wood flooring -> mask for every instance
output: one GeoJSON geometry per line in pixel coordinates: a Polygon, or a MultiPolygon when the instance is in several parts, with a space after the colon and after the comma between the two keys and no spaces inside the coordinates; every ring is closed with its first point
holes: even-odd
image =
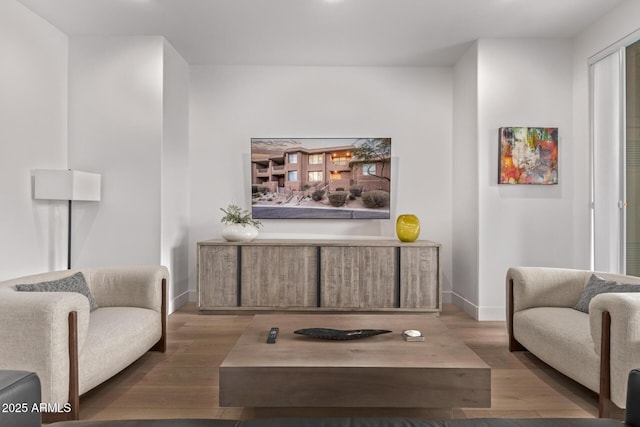
{"type": "Polygon", "coordinates": [[[483,417],[516,417],[523,418],[568,417],[593,418],[597,416],[597,395],[554,370],[527,352],[511,353],[507,349],[508,340],[505,322],[477,322],[453,305],[446,305],[440,317],[448,328],[491,367],[492,389],[491,408],[482,409],[456,408],[433,409],[351,408],[218,408],[218,367],[251,320],[252,314],[200,315],[193,304],[187,304],[168,317],[168,341],[166,353],[149,352],[121,373],[82,396],[80,400],[80,419],[85,420],[160,418],[205,418],[244,419],[270,417],[311,416],[402,416],[435,419],[483,417]]]}

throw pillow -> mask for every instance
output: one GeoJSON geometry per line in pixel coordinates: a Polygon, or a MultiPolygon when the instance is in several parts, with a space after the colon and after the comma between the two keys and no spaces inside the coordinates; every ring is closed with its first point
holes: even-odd
{"type": "Polygon", "coordinates": [[[592,274],[578,302],[574,308],[585,313],[589,313],[589,304],[592,298],[599,294],[606,293],[617,293],[640,292],[640,285],[624,284],[614,281],[606,280],[594,274],[592,274]]]}
{"type": "Polygon", "coordinates": [[[89,289],[84,276],[81,272],[79,272],[71,276],[59,280],[44,282],[33,284],[23,284],[15,285],[17,291],[46,292],[76,292],[82,294],[88,299],[90,306],[90,311],[93,311],[98,308],[97,304],[89,289]]]}

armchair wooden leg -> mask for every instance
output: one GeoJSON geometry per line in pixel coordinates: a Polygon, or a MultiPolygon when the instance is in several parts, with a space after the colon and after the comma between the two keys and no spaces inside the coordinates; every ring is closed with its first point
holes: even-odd
{"type": "Polygon", "coordinates": [[[79,388],[78,365],[78,339],[77,316],[77,312],[74,311],[69,313],[68,322],[68,342],[69,364],[69,390],[68,401],[70,405],[70,412],[44,412],[42,415],[42,422],[47,424],[60,421],[79,420],[79,388]]]}
{"type": "Polygon", "coordinates": [[[601,359],[600,368],[599,402],[599,418],[609,418],[610,391],[610,330],[611,318],[609,312],[602,312],[602,319],[601,344],[600,355],[601,359]]]}
{"type": "Polygon", "coordinates": [[[611,316],[609,312],[602,312],[602,319],[601,349],[599,406],[599,418],[610,418],[623,420],[625,416],[625,410],[620,408],[611,401],[611,378],[610,374],[611,360],[610,330],[611,326],[611,316]]]}
{"type": "Polygon", "coordinates": [[[508,283],[508,290],[507,294],[508,302],[508,317],[507,322],[509,341],[509,352],[522,351],[526,351],[526,348],[515,339],[513,329],[514,306],[513,289],[513,279],[510,279],[508,283]]]}
{"type": "Polygon", "coordinates": [[[78,339],[77,316],[77,312],[74,311],[69,314],[69,347],[70,369],[69,392],[69,402],[71,405],[70,419],[75,420],[79,420],[79,388],[78,361],[79,357],[78,350],[78,339]]]}
{"type": "Polygon", "coordinates": [[[162,334],[160,340],[149,350],[151,351],[166,352],[167,318],[167,286],[166,279],[162,279],[162,301],[161,305],[162,327],[162,334]]]}

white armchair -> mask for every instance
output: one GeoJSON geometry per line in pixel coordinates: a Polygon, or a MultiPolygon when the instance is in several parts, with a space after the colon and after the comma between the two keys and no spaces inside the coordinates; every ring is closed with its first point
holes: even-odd
{"type": "MultiPolygon", "coordinates": [[[[588,314],[574,308],[594,271],[531,267],[515,267],[509,269],[506,276],[507,294],[507,321],[510,351],[527,350],[552,367],[599,394],[600,400],[600,417],[608,416],[626,405],[626,394],[628,373],[640,365],[640,293],[603,293],[591,298],[588,314]]],[[[629,284],[640,284],[639,277],[596,272],[602,278],[629,284]]]]}
{"type": "Polygon", "coordinates": [[[105,381],[132,363],[149,350],[165,352],[166,346],[166,291],[169,274],[167,268],[160,266],[128,266],[124,267],[92,268],[52,272],[0,282],[0,369],[33,371],[38,374],[42,387],[42,401],[50,404],[54,411],[43,415],[43,422],[51,422],[63,419],[79,419],[79,396],[105,381]],[[99,308],[91,312],[87,297],[79,293],[67,292],[18,292],[14,285],[37,283],[65,278],[81,271],[99,308]]]}

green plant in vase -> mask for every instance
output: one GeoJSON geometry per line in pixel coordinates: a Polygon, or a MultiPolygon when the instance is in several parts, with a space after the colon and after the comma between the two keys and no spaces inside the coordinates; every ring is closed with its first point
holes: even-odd
{"type": "Polygon", "coordinates": [[[226,225],[222,232],[222,236],[225,240],[234,242],[239,241],[250,241],[256,238],[258,234],[258,228],[263,224],[258,220],[253,219],[249,211],[231,203],[227,208],[219,208],[225,214],[220,221],[226,225]]]}

